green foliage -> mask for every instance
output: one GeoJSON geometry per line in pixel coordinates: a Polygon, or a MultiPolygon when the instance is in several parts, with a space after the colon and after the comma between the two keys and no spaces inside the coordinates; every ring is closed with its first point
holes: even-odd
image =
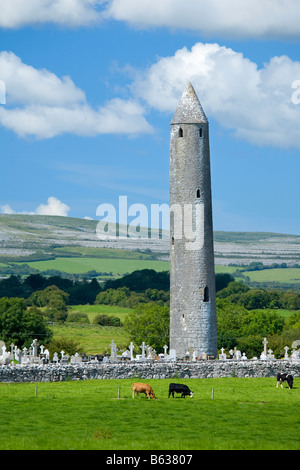
{"type": "Polygon", "coordinates": [[[141,270],[136,270],[130,274],[126,275],[119,279],[107,281],[105,285],[105,289],[110,289],[108,288],[117,289],[120,287],[127,287],[131,290],[138,292],[142,292],[149,288],[152,289],[161,289],[169,292],[170,286],[170,276],[168,271],[164,271],[158,272],[153,269],[143,269],[141,270]]]}
{"type": "Polygon", "coordinates": [[[72,323],[72,322],[77,323],[85,324],[89,324],[90,322],[88,315],[84,313],[78,312],[72,312],[74,313],[69,313],[67,318],[66,321],[72,323]]]}
{"type": "Polygon", "coordinates": [[[82,352],[82,347],[79,342],[73,339],[71,339],[63,337],[56,337],[49,343],[47,347],[49,351],[50,355],[50,359],[51,361],[54,353],[56,351],[59,355],[61,351],[65,351],[65,354],[73,355],[73,354],[82,352]]]}
{"type": "Polygon", "coordinates": [[[239,331],[239,336],[244,337],[248,337],[258,335],[264,337],[272,335],[281,333],[283,329],[284,325],[284,318],[280,315],[273,311],[267,310],[257,312],[254,310],[243,315],[241,327],[239,331]]]}
{"type": "Polygon", "coordinates": [[[105,314],[99,314],[94,318],[93,323],[102,326],[106,326],[121,327],[122,325],[120,318],[114,316],[110,316],[105,314]]]}
{"type": "Polygon", "coordinates": [[[169,344],[169,327],[170,315],[169,308],[165,306],[161,306],[155,303],[151,304],[140,304],[134,308],[134,311],[126,317],[124,324],[125,331],[129,334],[131,341],[139,348],[143,341],[147,341],[147,344],[155,349],[157,353],[163,352],[163,346],[169,344]]]}
{"type": "Polygon", "coordinates": [[[226,287],[222,289],[217,292],[217,297],[220,298],[225,298],[233,296],[236,294],[238,294],[246,292],[250,290],[250,288],[243,283],[237,281],[233,281],[228,283],[227,287],[226,287]]]}
{"type": "Polygon", "coordinates": [[[25,300],[20,298],[0,298],[0,338],[9,346],[12,342],[20,348],[29,347],[33,340],[36,338],[46,344],[52,337],[52,332],[47,326],[45,320],[37,308],[27,308],[25,300]]]}
{"type": "Polygon", "coordinates": [[[248,310],[268,308],[266,309],[284,309],[295,310],[300,309],[300,293],[295,292],[259,289],[251,289],[241,282],[234,281],[229,283],[228,286],[217,293],[217,298],[228,298],[231,302],[242,305],[248,310]]]}
{"type": "Polygon", "coordinates": [[[234,277],[227,273],[219,273],[215,275],[215,282],[216,292],[217,292],[227,287],[229,283],[233,282],[234,281],[234,277]]]}
{"type": "MultiPolygon", "coordinates": [[[[296,312],[295,312],[287,318],[286,323],[286,325],[285,325],[288,330],[289,328],[296,329],[300,329],[300,311],[296,312]]],[[[300,335],[299,336],[300,338],[300,335]]]]}
{"type": "Polygon", "coordinates": [[[145,292],[139,292],[131,291],[128,287],[124,286],[116,289],[110,288],[99,293],[96,298],[95,304],[112,305],[117,305],[123,307],[132,308],[140,303],[154,302],[158,302],[160,305],[169,304],[169,293],[162,290],[148,288],[145,292]]]}
{"type": "Polygon", "coordinates": [[[61,322],[65,321],[67,317],[67,308],[66,303],[68,299],[69,295],[57,287],[58,286],[52,285],[41,291],[37,291],[32,294],[28,300],[28,305],[34,305],[40,307],[46,307],[44,311],[45,316],[50,320],[61,322]]]}
{"type": "Polygon", "coordinates": [[[300,327],[296,328],[288,329],[284,329],[282,333],[280,334],[276,334],[269,337],[268,338],[268,345],[272,350],[276,357],[283,357],[285,352],[284,347],[288,346],[291,350],[291,346],[294,341],[299,339],[300,337],[300,327]]]}

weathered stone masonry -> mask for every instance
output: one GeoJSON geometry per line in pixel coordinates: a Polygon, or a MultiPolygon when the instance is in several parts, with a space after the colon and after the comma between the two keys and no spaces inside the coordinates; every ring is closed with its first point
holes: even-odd
{"type": "Polygon", "coordinates": [[[1,366],[0,371],[0,382],[12,383],[33,382],[53,382],[69,380],[108,379],[132,379],[137,380],[174,378],[183,379],[198,379],[228,377],[276,377],[277,373],[290,373],[295,377],[300,377],[300,361],[280,360],[265,361],[261,360],[241,361],[221,361],[180,362],[169,363],[157,362],[134,363],[134,362],[98,364],[93,363],[89,363],[77,365],[68,364],[64,365],[11,365],[1,366]]]}
{"type": "Polygon", "coordinates": [[[209,127],[207,119],[192,85],[188,83],[171,122],[170,155],[170,349],[175,349],[177,358],[183,359],[188,351],[192,350],[196,358],[203,354],[217,356],[217,335],[215,285],[211,189],[209,138],[209,127]],[[193,212],[188,218],[189,211],[193,212]]]}

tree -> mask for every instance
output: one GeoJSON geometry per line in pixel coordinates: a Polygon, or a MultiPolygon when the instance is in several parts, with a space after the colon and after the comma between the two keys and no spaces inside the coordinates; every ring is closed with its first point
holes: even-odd
{"type": "Polygon", "coordinates": [[[28,304],[40,307],[46,307],[44,312],[47,317],[51,320],[62,322],[66,321],[67,315],[67,308],[66,303],[68,300],[69,294],[63,291],[56,286],[52,285],[43,290],[34,292],[28,300],[28,304]]]}
{"type": "Polygon", "coordinates": [[[217,299],[216,303],[217,311],[217,319],[218,335],[222,332],[224,335],[224,332],[230,332],[234,334],[234,335],[238,335],[241,327],[243,318],[248,312],[243,306],[235,304],[231,302],[227,299],[217,299]]]}
{"type": "Polygon", "coordinates": [[[20,348],[25,347],[29,347],[34,339],[36,338],[45,344],[51,340],[53,333],[47,326],[44,318],[36,307],[27,309],[25,300],[21,298],[4,298],[6,297],[0,299],[0,338],[8,345],[13,343],[20,348]]]}
{"type": "Polygon", "coordinates": [[[234,281],[234,277],[227,273],[219,273],[215,275],[215,280],[216,292],[217,292],[227,287],[229,283],[234,281]]]}
{"type": "Polygon", "coordinates": [[[119,317],[111,316],[104,314],[99,314],[94,318],[93,323],[96,324],[103,326],[109,326],[118,327],[122,326],[122,324],[119,317]]]}
{"type": "Polygon", "coordinates": [[[66,354],[73,355],[73,354],[82,352],[82,348],[78,341],[72,339],[68,339],[63,337],[60,337],[56,338],[48,344],[48,348],[50,355],[50,359],[52,358],[54,353],[57,352],[58,354],[63,350],[66,354]]]}
{"type": "Polygon", "coordinates": [[[281,333],[284,327],[285,320],[281,315],[271,310],[256,311],[254,310],[250,312],[243,316],[242,321],[241,327],[239,332],[239,336],[244,337],[259,335],[262,337],[264,337],[276,334],[281,333]]]}
{"type": "Polygon", "coordinates": [[[237,294],[244,293],[250,290],[250,288],[243,283],[237,281],[233,281],[228,283],[227,287],[226,287],[218,292],[217,293],[217,297],[220,298],[225,298],[233,296],[237,294]]]}
{"type": "Polygon", "coordinates": [[[124,324],[125,331],[128,333],[131,340],[138,348],[144,342],[155,349],[157,353],[159,352],[163,352],[163,347],[169,343],[169,329],[170,315],[169,308],[165,306],[161,306],[155,303],[150,303],[148,304],[140,304],[134,308],[134,311],[126,317],[124,324]]]}

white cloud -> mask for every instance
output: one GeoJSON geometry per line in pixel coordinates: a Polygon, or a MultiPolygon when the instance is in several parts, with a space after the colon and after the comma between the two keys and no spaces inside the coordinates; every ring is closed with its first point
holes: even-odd
{"type": "Polygon", "coordinates": [[[6,205],[1,205],[0,207],[1,213],[6,214],[15,214],[15,211],[13,210],[9,204],[4,204],[6,205]]]}
{"type": "Polygon", "coordinates": [[[298,0],[194,0],[138,0],[109,0],[107,4],[106,17],[126,22],[138,28],[161,27],[167,27],[173,29],[182,29],[195,31],[209,36],[216,35],[228,37],[247,37],[270,38],[299,37],[300,33],[299,25],[300,21],[300,4],[298,0]]]}
{"type": "Polygon", "coordinates": [[[102,23],[102,21],[111,19],[126,22],[138,28],[166,27],[172,29],[189,30],[212,37],[212,36],[240,38],[279,38],[300,37],[300,5],[298,0],[184,0],[122,0],[0,0],[0,28],[17,28],[34,24],[52,23],[67,27],[87,26],[102,23]]]}
{"type": "Polygon", "coordinates": [[[41,204],[37,207],[35,211],[26,211],[18,212],[11,208],[10,204],[1,205],[0,208],[1,213],[6,214],[21,214],[40,215],[67,216],[70,210],[70,207],[55,197],[52,196],[47,199],[47,204],[41,204]]]}
{"type": "Polygon", "coordinates": [[[50,215],[63,216],[67,216],[70,210],[70,207],[53,196],[48,198],[47,204],[42,204],[38,206],[35,212],[38,215],[50,215]]]}
{"type": "Polygon", "coordinates": [[[184,48],[177,51],[173,56],[161,58],[149,68],[141,72],[137,72],[131,91],[140,99],[144,100],[153,108],[170,113],[175,111],[179,99],[188,81],[192,82],[194,86],[208,118],[214,118],[223,126],[234,131],[237,137],[259,145],[272,145],[282,147],[300,147],[299,135],[300,105],[296,105],[292,98],[295,91],[292,86],[296,79],[300,78],[300,62],[292,61],[288,56],[274,57],[259,70],[257,64],[244,57],[241,53],[217,44],[208,44],[198,43],[190,50],[184,48]]]}
{"type": "Polygon", "coordinates": [[[134,100],[125,100],[116,98],[106,103],[103,107],[93,108],[86,100],[85,93],[74,84],[70,77],[59,78],[54,74],[44,69],[38,70],[22,62],[20,58],[11,52],[0,52],[0,77],[6,85],[6,107],[0,107],[0,124],[21,136],[34,136],[38,138],[50,138],[65,133],[87,136],[109,133],[133,134],[146,133],[153,131],[144,116],[144,110],[140,104],[134,100]]]}
{"type": "Polygon", "coordinates": [[[97,0],[0,0],[0,27],[9,28],[16,28],[32,24],[47,23],[54,23],[70,27],[85,26],[99,21],[99,13],[96,8],[103,1],[97,0]]]}

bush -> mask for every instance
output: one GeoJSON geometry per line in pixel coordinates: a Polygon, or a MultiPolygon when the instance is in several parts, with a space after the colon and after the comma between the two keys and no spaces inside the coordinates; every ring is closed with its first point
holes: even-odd
{"type": "Polygon", "coordinates": [[[122,325],[120,318],[114,316],[110,316],[105,314],[99,314],[94,318],[93,323],[96,324],[103,326],[110,326],[117,327],[121,327],[122,325]]]}
{"type": "Polygon", "coordinates": [[[48,351],[49,349],[50,355],[50,360],[52,360],[53,355],[56,351],[59,355],[62,350],[66,353],[64,354],[75,355],[73,354],[82,352],[82,346],[76,340],[64,338],[65,337],[60,337],[53,339],[47,346],[48,351]]]}
{"type": "Polygon", "coordinates": [[[76,312],[68,314],[68,316],[66,321],[68,322],[85,323],[90,323],[90,321],[87,314],[79,312],[76,312]]]}

